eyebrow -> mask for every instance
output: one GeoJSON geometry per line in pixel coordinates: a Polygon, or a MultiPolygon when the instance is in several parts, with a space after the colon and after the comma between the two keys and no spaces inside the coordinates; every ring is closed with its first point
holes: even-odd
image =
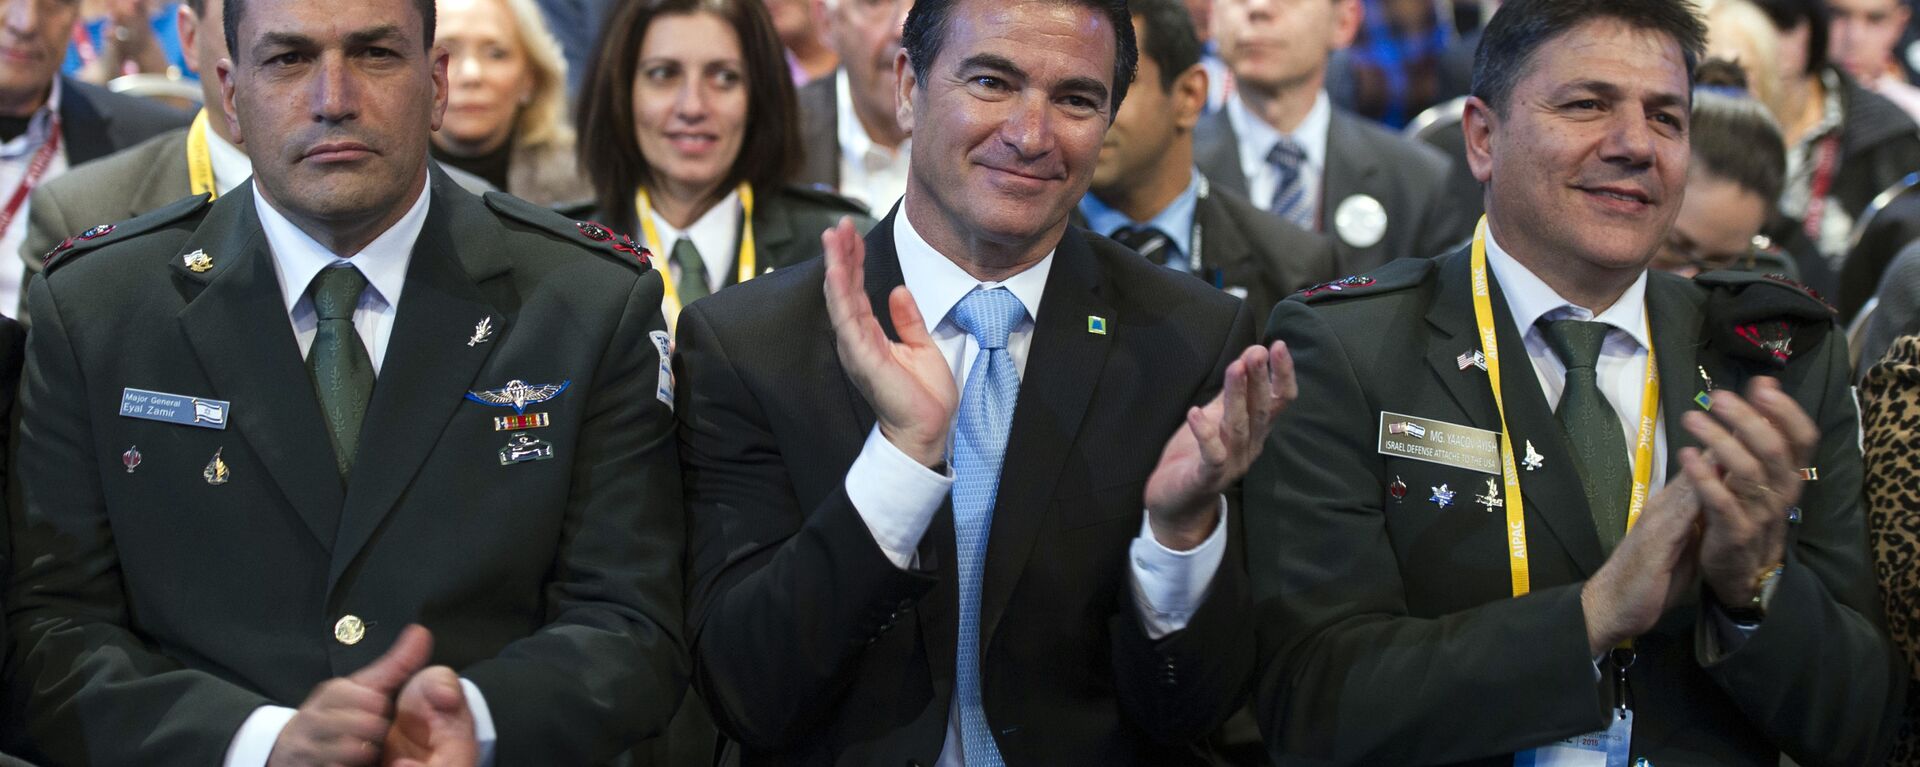
{"type": "MultiPolygon", "coordinates": [[[[1584,79],[1571,82],[1558,89],[1558,93],[1565,95],[1572,92],[1587,91],[1608,99],[1619,100],[1626,98],[1626,93],[1619,85],[1603,80],[1584,79]]],[[[1648,96],[1645,100],[1656,107],[1677,107],[1686,108],[1690,102],[1686,96],[1668,92],[1657,92],[1648,96]]]]}
{"type": "MultiPolygon", "coordinates": [[[[405,38],[403,32],[397,25],[388,24],[347,33],[344,42],[348,48],[360,48],[376,42],[395,41],[405,38]]],[[[320,47],[320,42],[313,38],[304,34],[288,32],[266,32],[254,47],[256,51],[270,48],[283,47],[298,49],[307,49],[320,47]]]]}
{"type": "MultiPolygon", "coordinates": [[[[964,72],[971,69],[985,69],[1000,72],[1023,81],[1030,79],[1027,72],[1011,60],[1001,55],[989,53],[979,53],[962,60],[957,67],[957,71],[964,72]]],[[[1094,97],[1105,104],[1109,99],[1109,92],[1106,84],[1094,78],[1081,76],[1067,78],[1059,84],[1058,89],[1084,93],[1094,97]]]]}

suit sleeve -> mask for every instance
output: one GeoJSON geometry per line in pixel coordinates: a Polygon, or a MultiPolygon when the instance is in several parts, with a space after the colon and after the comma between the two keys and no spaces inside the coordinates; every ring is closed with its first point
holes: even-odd
{"type": "Polygon", "coordinates": [[[494,657],[459,671],[482,690],[497,730],[497,766],[600,763],[665,728],[685,692],[681,553],[684,531],[673,412],[655,393],[662,358],[648,333],[663,330],[661,280],[651,272],[640,277],[629,294],[593,380],[593,390],[578,442],[564,526],[547,592],[547,623],[538,631],[505,647],[494,657]]]}
{"type": "Polygon", "coordinates": [[[33,310],[42,320],[31,335],[20,402],[19,457],[16,467],[17,500],[9,510],[13,563],[6,604],[9,632],[18,645],[7,661],[10,720],[19,724],[14,732],[42,761],[63,764],[149,764],[155,754],[167,754],[183,763],[219,764],[235,731],[255,708],[273,701],[154,651],[131,630],[124,584],[99,478],[84,378],[48,281],[36,280],[29,293],[33,310]]]}
{"type": "MultiPolygon", "coordinates": [[[[1124,588],[1120,613],[1111,620],[1118,696],[1136,723],[1162,743],[1180,743],[1199,739],[1225,721],[1245,701],[1247,681],[1254,667],[1254,645],[1245,558],[1243,512],[1240,507],[1241,490],[1237,487],[1228,491],[1227,549],[1202,602],[1183,629],[1156,640],[1149,639],[1130,588],[1124,588]]],[[[1215,396],[1224,381],[1225,368],[1255,341],[1253,313],[1241,303],[1214,368],[1192,405],[1203,406],[1215,396]]]]}
{"type": "Polygon", "coordinates": [[[28,209],[28,232],[21,245],[20,258],[29,274],[37,275],[43,271],[46,254],[66,238],[78,233],[79,229],[72,228],[57,197],[43,188],[31,193],[28,209]]]}
{"type": "Polygon", "coordinates": [[[1802,765],[1880,764],[1898,726],[1908,672],[1885,630],[1879,593],[1867,555],[1867,531],[1861,496],[1863,474],[1856,410],[1849,384],[1846,346],[1836,331],[1808,366],[1807,380],[1794,390],[1799,403],[1818,423],[1822,437],[1813,460],[1819,479],[1803,483],[1802,523],[1790,540],[1785,565],[1764,621],[1737,649],[1717,658],[1711,650],[1711,629],[1703,618],[1696,634],[1701,664],[1750,719],[1802,765]]]}
{"type": "Polygon", "coordinates": [[[1412,616],[1381,503],[1383,465],[1374,448],[1376,406],[1367,399],[1362,375],[1321,313],[1291,299],[1278,305],[1268,327],[1269,340],[1285,340],[1293,356],[1301,393],[1279,420],[1245,484],[1247,551],[1257,625],[1256,711],[1264,737],[1280,765],[1445,763],[1505,754],[1604,726],[1608,692],[1596,679],[1577,584],[1552,588],[1431,619],[1412,616]]]}
{"type": "Polygon", "coordinates": [[[932,589],[938,567],[924,546],[919,570],[903,570],[888,559],[848,497],[843,484],[814,509],[800,506],[788,466],[805,463],[783,455],[767,415],[731,360],[741,352],[727,350],[698,302],[688,306],[679,319],[677,356],[683,467],[689,521],[694,682],[722,730],[752,749],[773,750],[807,735],[832,712],[866,646],[892,625],[896,615],[932,589]]]}

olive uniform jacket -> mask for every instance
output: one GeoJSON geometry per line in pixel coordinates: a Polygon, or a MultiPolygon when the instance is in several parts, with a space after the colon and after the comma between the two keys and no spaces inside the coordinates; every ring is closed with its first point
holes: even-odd
{"type": "MultiPolygon", "coordinates": [[[[1594,666],[1579,592],[1604,558],[1567,437],[1546,400],[1497,284],[1492,285],[1508,425],[1515,451],[1530,443],[1545,460],[1520,475],[1532,593],[1512,598],[1504,507],[1489,510],[1474,501],[1499,475],[1383,454],[1378,441],[1390,412],[1496,432],[1501,429],[1486,373],[1458,358],[1478,348],[1467,255],[1464,248],[1437,260],[1401,260],[1363,278],[1281,302],[1268,324],[1269,338],[1287,342],[1300,377],[1300,396],[1278,421],[1246,484],[1248,556],[1260,629],[1256,705],[1271,750],[1280,764],[1513,764],[1511,753],[1606,727],[1614,693],[1612,660],[1594,666]],[[1447,507],[1429,500],[1443,487],[1459,496],[1447,507]]],[[[1654,271],[1644,293],[1660,375],[1668,477],[1679,477],[1677,452],[1695,442],[1680,423],[1708,385],[1741,392],[1752,376],[1774,376],[1816,422],[1822,435],[1788,540],[1784,568],[1764,621],[1740,645],[1721,647],[1707,588],[1698,585],[1634,646],[1638,657],[1627,670],[1633,756],[1658,765],[1778,765],[1783,751],[1803,766],[1877,764],[1907,676],[1883,628],[1861,504],[1861,462],[1844,339],[1833,329],[1831,310],[1796,286],[1745,273],[1713,272],[1691,281],[1654,271]]]]}
{"type": "MultiPolygon", "coordinates": [[[[754,231],[756,254],[756,269],[760,274],[797,264],[822,254],[821,233],[838,223],[842,216],[852,216],[859,232],[866,233],[875,223],[859,203],[830,192],[788,185],[771,192],[756,189],[755,209],[751,221],[754,231]]],[[[602,209],[596,212],[597,219],[637,237],[640,230],[633,211],[628,208],[612,211],[602,209]]],[[[740,237],[736,235],[735,253],[730,256],[725,287],[738,284],[738,262],[740,237]]],[[[669,253],[674,243],[660,243],[669,253]]],[[[658,255],[665,264],[666,252],[658,255]]]]}
{"type": "Polygon", "coordinates": [[[343,482],[250,193],[184,200],[81,242],[55,259],[30,294],[38,323],[29,339],[16,476],[22,502],[11,509],[14,562],[6,609],[15,649],[9,664],[8,710],[33,755],[55,764],[218,765],[241,723],[260,705],[297,706],[317,684],[364,667],[416,621],[435,633],[433,663],[448,665],[480,688],[498,731],[496,765],[586,765],[606,760],[664,726],[684,691],[680,557],[683,525],[659,280],[626,242],[506,195],[471,196],[433,170],[430,208],[413,254],[351,473],[343,482]],[[224,401],[223,428],[203,428],[123,415],[127,388],[224,401]],[[524,404],[545,426],[500,428],[516,411],[470,398],[513,382],[560,387],[524,404]]]}

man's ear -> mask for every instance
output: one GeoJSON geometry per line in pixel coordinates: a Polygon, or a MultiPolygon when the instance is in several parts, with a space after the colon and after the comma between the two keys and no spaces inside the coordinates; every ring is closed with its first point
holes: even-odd
{"type": "Polygon", "coordinates": [[[914,98],[919,86],[917,76],[911,64],[909,54],[903,50],[896,54],[895,71],[897,84],[896,93],[896,118],[903,132],[910,136],[914,130],[914,98]]]}
{"type": "Polygon", "coordinates": [[[1500,117],[1489,104],[1477,97],[1468,97],[1465,103],[1460,127],[1464,134],[1467,159],[1470,170],[1477,181],[1484,185],[1489,182],[1492,170],[1492,154],[1500,117]]]}
{"type": "Polygon", "coordinates": [[[244,146],[245,138],[236,108],[235,67],[233,60],[230,56],[219,59],[215,67],[215,75],[218,79],[220,87],[223,112],[233,144],[237,146],[244,146]]]}
{"type": "MultiPolygon", "coordinates": [[[[1210,82],[1208,73],[1204,65],[1196,63],[1176,78],[1170,96],[1170,102],[1176,127],[1183,132],[1190,132],[1196,127],[1205,110],[1210,82]]],[[[1156,87],[1158,83],[1147,83],[1145,87],[1156,87]]]]}
{"type": "Polygon", "coordinates": [[[449,73],[450,55],[446,48],[435,44],[429,51],[434,92],[434,105],[431,125],[433,131],[438,131],[442,124],[449,97],[449,73]]]}

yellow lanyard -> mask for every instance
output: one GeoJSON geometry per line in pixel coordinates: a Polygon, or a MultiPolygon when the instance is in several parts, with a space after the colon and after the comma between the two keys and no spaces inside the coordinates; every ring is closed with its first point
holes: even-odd
{"type": "MultiPolygon", "coordinates": [[[[736,282],[743,283],[756,276],[756,252],[752,219],[754,206],[753,192],[749,184],[743,182],[736,188],[742,211],[742,233],[737,259],[736,282]]],[[[649,194],[644,187],[635,193],[635,207],[647,248],[655,257],[671,260],[669,251],[664,248],[653,220],[649,194]]],[[[675,280],[663,272],[664,291],[663,308],[670,331],[677,325],[677,316],[682,307],[675,280]]]]}
{"type": "Polygon", "coordinates": [[[187,140],[187,155],[191,193],[195,195],[210,195],[213,199],[218,196],[210,154],[208,134],[209,128],[209,119],[207,111],[203,108],[192,121],[187,140]]]}
{"type": "MultiPolygon", "coordinates": [[[[1530,573],[1522,496],[1504,409],[1499,349],[1491,302],[1485,249],[1486,223],[1482,216],[1472,244],[1470,265],[1475,318],[1500,427],[1501,469],[1506,492],[1506,525],[1512,596],[1519,597],[1530,592],[1530,573]]],[[[1627,521],[1627,530],[1636,523],[1649,494],[1654,456],[1654,437],[1659,405],[1659,379],[1655,351],[1649,347],[1647,358],[1634,458],[1633,484],[1627,521]]]]}

